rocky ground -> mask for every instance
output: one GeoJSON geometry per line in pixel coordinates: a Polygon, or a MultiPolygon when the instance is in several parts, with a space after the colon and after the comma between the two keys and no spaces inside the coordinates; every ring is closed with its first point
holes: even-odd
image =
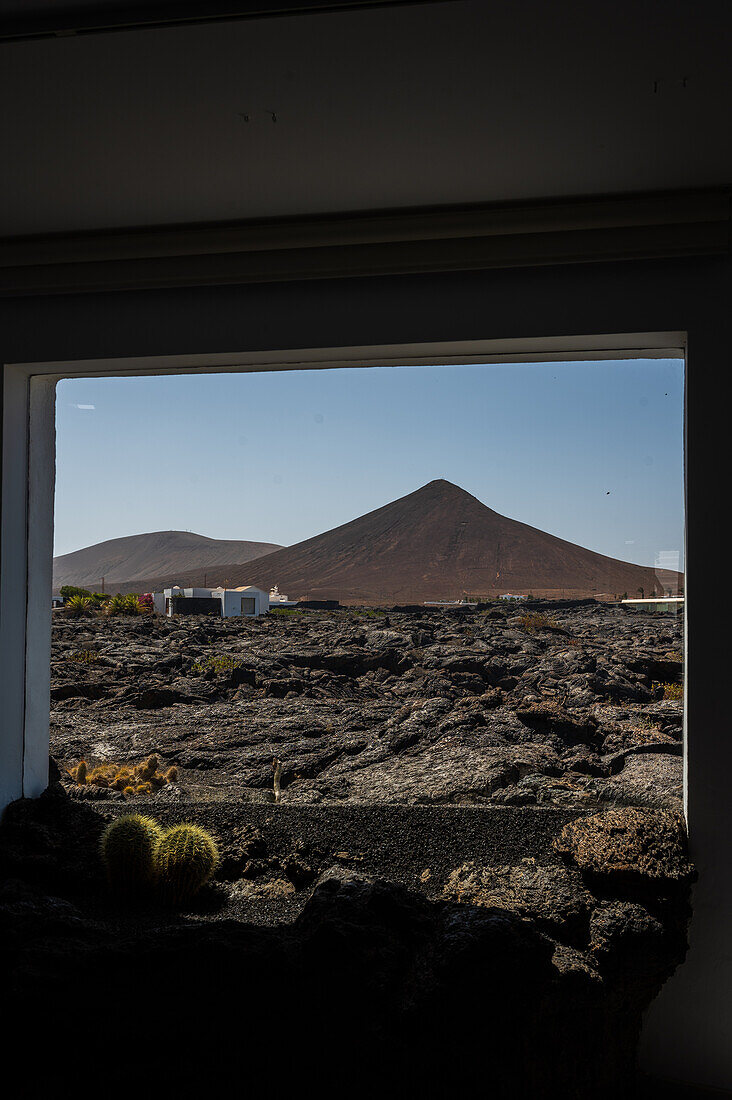
{"type": "Polygon", "coordinates": [[[361,803],[549,805],[587,809],[616,803],[680,808],[682,763],[681,624],[676,615],[656,615],[591,603],[567,607],[495,607],[483,612],[281,612],[253,621],[193,618],[72,618],[56,612],[53,625],[51,745],[73,797],[121,799],[119,791],[76,787],[65,772],[83,757],[88,764],[136,762],[155,752],[164,766],[177,765],[179,779],[156,794],[157,801],[230,799],[261,802],[273,799],[273,758],[282,761],[282,803],[361,803]]]}
{"type": "Polygon", "coordinates": [[[680,804],[682,717],[680,643],[678,620],[588,604],[562,608],[488,608],[484,614],[350,611],[272,615],[257,621],[72,618],[56,613],[53,632],[51,784],[41,799],[13,802],[0,819],[0,963],[14,1023],[5,1034],[9,1049],[21,1048],[31,1018],[44,1043],[34,1068],[35,1096],[63,1079],[103,1085],[106,1094],[252,1088],[323,1096],[447,1098],[484,1093],[499,1100],[560,1094],[570,1100],[655,1096],[648,1082],[637,1083],[634,1060],[643,1011],[685,956],[692,881],[680,804]],[[105,824],[134,808],[167,825],[191,820],[214,833],[221,855],[213,879],[189,905],[171,911],[155,890],[135,899],[109,893],[98,849],[105,824]],[[135,765],[154,753],[161,772],[179,768],[159,789],[133,794],[73,781],[68,771],[79,763],[135,765]],[[283,762],[280,800],[273,793],[273,757],[283,762]]]}

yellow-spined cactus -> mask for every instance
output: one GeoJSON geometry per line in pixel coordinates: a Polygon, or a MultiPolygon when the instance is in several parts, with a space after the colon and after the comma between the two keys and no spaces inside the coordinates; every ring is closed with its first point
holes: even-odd
{"type": "Polygon", "coordinates": [[[214,838],[204,829],[194,824],[185,823],[174,826],[165,832],[157,850],[157,873],[162,896],[170,905],[186,904],[211,878],[218,861],[218,849],[214,838]]]}
{"type": "Polygon", "coordinates": [[[151,818],[138,814],[132,814],[118,818],[107,826],[101,837],[100,850],[111,889],[118,893],[133,895],[151,886],[156,876],[156,858],[163,834],[157,823],[151,818]]]}
{"type": "Polygon", "coordinates": [[[156,775],[158,767],[158,761],[157,756],[153,754],[143,764],[140,769],[140,776],[145,781],[151,780],[156,775]]]}
{"type": "Polygon", "coordinates": [[[77,784],[81,786],[85,785],[87,781],[88,769],[85,761],[81,760],[75,770],[75,777],[77,784]]]}

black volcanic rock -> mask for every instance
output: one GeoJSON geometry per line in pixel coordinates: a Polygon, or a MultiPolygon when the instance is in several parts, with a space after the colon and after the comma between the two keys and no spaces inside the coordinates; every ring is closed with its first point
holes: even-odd
{"type": "Polygon", "coordinates": [[[683,700],[666,698],[651,676],[660,666],[679,679],[682,625],[676,616],[647,614],[593,603],[554,611],[548,603],[542,613],[555,629],[537,630],[519,611],[499,616],[438,612],[426,614],[344,611],[271,616],[257,620],[71,618],[61,613],[54,616],[52,660],[52,749],[66,770],[84,757],[88,764],[137,762],[153,753],[180,770],[177,796],[185,800],[226,796],[250,800],[272,796],[273,757],[282,760],[282,799],[291,803],[362,803],[551,805],[597,807],[613,802],[680,807],[683,700]]]}

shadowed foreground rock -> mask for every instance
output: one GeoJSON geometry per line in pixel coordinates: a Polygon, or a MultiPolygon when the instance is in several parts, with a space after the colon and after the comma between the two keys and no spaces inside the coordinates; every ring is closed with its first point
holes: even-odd
{"type": "MultiPolygon", "coordinates": [[[[630,1085],[641,1014],[685,955],[689,879],[683,833],[667,816],[615,809],[567,824],[558,844],[566,864],[551,852],[536,852],[509,866],[474,861],[421,891],[335,865],[322,870],[295,920],[268,927],[231,918],[231,899],[248,880],[220,881],[199,908],[179,914],[155,907],[120,909],[105,895],[95,851],[105,817],[97,806],[56,795],[11,805],[0,826],[0,955],[7,1000],[16,1009],[10,1048],[27,1033],[29,1019],[44,1038],[42,1076],[99,1083],[108,1096],[146,1089],[308,1091],[321,1095],[544,1097],[558,1088],[566,1098],[620,1096],[630,1085]],[[610,831],[615,842],[605,876],[600,846],[588,860],[589,841],[610,831]]],[[[246,857],[262,858],[267,834],[253,830],[233,840],[227,873],[233,876],[246,857]]]]}
{"type": "Polygon", "coordinates": [[[628,807],[614,809],[574,821],[565,826],[554,846],[557,851],[571,859],[584,873],[639,883],[682,884],[691,880],[692,869],[685,856],[685,827],[680,814],[659,810],[654,811],[628,807]]]}

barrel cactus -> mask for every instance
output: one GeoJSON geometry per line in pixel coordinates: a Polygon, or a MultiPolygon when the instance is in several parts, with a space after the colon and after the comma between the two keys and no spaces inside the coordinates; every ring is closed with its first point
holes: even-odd
{"type": "Polygon", "coordinates": [[[173,905],[186,904],[211,879],[218,860],[218,850],[214,838],[205,830],[193,824],[186,823],[171,827],[164,834],[157,852],[157,871],[162,895],[167,902],[173,905]]]}
{"type": "Polygon", "coordinates": [[[138,814],[121,816],[107,826],[101,837],[101,852],[110,888],[118,893],[132,895],[142,891],[153,883],[156,875],[156,857],[163,835],[162,831],[154,819],[138,814]]]}

